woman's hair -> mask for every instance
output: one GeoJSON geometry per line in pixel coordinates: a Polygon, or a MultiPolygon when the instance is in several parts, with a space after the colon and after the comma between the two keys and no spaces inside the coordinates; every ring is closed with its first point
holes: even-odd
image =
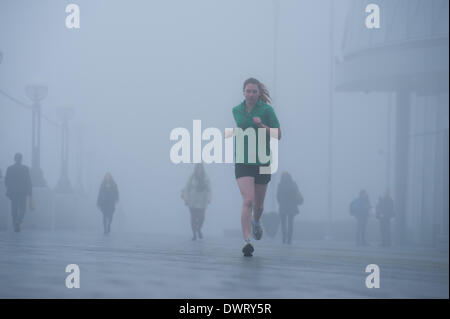
{"type": "Polygon", "coordinates": [[[247,84],[254,84],[258,86],[258,89],[260,93],[260,97],[263,102],[269,104],[271,103],[271,98],[269,93],[267,89],[263,83],[258,80],[254,78],[249,78],[244,82],[243,89],[244,91],[247,84]]]}

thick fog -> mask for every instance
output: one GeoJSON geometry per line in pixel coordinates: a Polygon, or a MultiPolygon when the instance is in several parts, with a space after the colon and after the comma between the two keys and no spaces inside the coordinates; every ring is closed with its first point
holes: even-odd
{"type": "MultiPolygon", "coordinates": [[[[177,127],[187,128],[191,135],[191,161],[192,157],[193,120],[201,120],[202,128],[214,127],[222,130],[236,126],[231,110],[243,101],[243,81],[254,76],[266,85],[273,99],[273,106],[281,125],[282,137],[279,143],[279,166],[269,185],[264,212],[277,211],[276,190],[281,172],[288,171],[297,183],[305,201],[300,208],[300,222],[317,221],[352,221],[348,204],[365,188],[374,207],[379,196],[394,188],[395,124],[395,95],[390,92],[339,92],[333,89],[334,65],[341,54],[344,33],[351,1],[335,1],[332,12],[328,1],[280,1],[277,28],[274,19],[277,2],[267,0],[195,1],[74,1],[80,7],[80,29],[68,29],[65,24],[67,1],[11,1],[0,3],[0,50],[3,56],[0,66],[0,90],[18,101],[32,105],[24,90],[27,85],[39,84],[48,87],[48,94],[42,101],[41,166],[48,188],[55,189],[61,174],[61,129],[58,107],[73,107],[73,117],[69,122],[69,159],[68,175],[73,191],[83,201],[82,210],[71,213],[88,225],[101,228],[101,216],[96,210],[96,200],[100,184],[106,172],[110,172],[117,183],[120,194],[116,228],[124,231],[190,234],[189,211],[179,196],[194,168],[193,164],[174,164],[170,159],[170,149],[177,141],[170,141],[170,132],[177,127]],[[332,167],[329,171],[330,108],[333,115],[331,130],[332,167]]],[[[233,164],[213,163],[204,165],[212,185],[212,200],[206,211],[205,234],[221,235],[228,230],[239,231],[242,200],[235,178],[233,164]]],[[[31,166],[31,112],[3,94],[0,98],[0,168],[4,175],[16,152],[22,152],[24,164],[31,166]]],[[[439,100],[441,104],[448,103],[448,94],[439,100]]],[[[445,125],[448,131],[448,111],[445,125]]],[[[55,214],[64,214],[56,208],[55,214]]]]}

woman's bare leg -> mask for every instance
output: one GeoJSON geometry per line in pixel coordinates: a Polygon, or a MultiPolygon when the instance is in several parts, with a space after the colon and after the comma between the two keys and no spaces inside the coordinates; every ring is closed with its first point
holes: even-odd
{"type": "Polygon", "coordinates": [[[241,220],[242,230],[245,241],[250,238],[251,228],[252,209],[254,204],[255,194],[255,190],[254,177],[244,176],[246,177],[241,177],[237,179],[237,182],[242,196],[243,202],[242,207],[241,220]]]}
{"type": "Polygon", "coordinates": [[[264,209],[264,202],[267,188],[268,184],[255,184],[255,191],[254,212],[254,219],[257,223],[259,221],[264,209]]]}

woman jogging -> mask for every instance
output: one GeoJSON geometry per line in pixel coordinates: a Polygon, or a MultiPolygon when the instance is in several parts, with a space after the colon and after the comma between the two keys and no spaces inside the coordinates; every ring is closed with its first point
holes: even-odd
{"type": "Polygon", "coordinates": [[[184,199],[185,203],[189,208],[191,216],[191,226],[193,234],[192,240],[196,240],[197,238],[202,239],[203,237],[201,230],[205,216],[205,210],[211,199],[211,188],[209,179],[205,172],[202,164],[195,164],[195,169],[182,192],[181,197],[184,199]]]}
{"type": "Polygon", "coordinates": [[[119,194],[117,185],[113,179],[110,173],[106,173],[101,185],[100,188],[97,200],[97,205],[103,214],[103,219],[104,233],[108,234],[110,231],[113,214],[115,210],[115,206],[119,199],[119,194]]]}
{"type": "Polygon", "coordinates": [[[243,88],[243,92],[245,99],[242,103],[232,109],[232,112],[238,129],[234,129],[235,141],[235,175],[243,200],[242,204],[241,223],[243,235],[245,242],[242,251],[245,256],[252,256],[254,248],[250,241],[250,235],[251,231],[255,240],[261,239],[263,232],[260,220],[264,206],[264,202],[267,186],[271,178],[271,174],[261,174],[260,169],[261,166],[270,166],[270,161],[262,164],[259,160],[258,151],[258,133],[266,133],[266,155],[270,154],[270,136],[280,139],[281,137],[280,125],[273,109],[268,103],[271,103],[269,93],[265,86],[259,80],[252,78],[248,78],[244,83],[243,88]],[[249,133],[248,136],[241,136],[243,131],[249,133]],[[254,140],[248,129],[254,132],[254,140]],[[256,153],[256,159],[253,157],[256,153]],[[253,142],[249,139],[252,138],[253,142]]]}

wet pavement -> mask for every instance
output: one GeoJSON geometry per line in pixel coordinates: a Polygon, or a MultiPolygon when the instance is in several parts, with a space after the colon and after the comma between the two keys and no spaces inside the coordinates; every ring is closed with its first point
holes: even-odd
{"type": "Polygon", "coordinates": [[[113,233],[106,235],[97,232],[27,231],[16,233],[3,230],[0,234],[0,298],[257,298],[449,298],[449,280],[448,253],[430,248],[401,247],[383,248],[375,246],[365,247],[355,247],[353,243],[329,241],[305,241],[283,246],[278,240],[264,239],[255,243],[255,255],[250,258],[243,257],[241,251],[243,243],[241,239],[222,236],[209,237],[192,242],[189,236],[124,233],[113,233]],[[380,288],[367,289],[365,282],[368,275],[365,271],[368,264],[378,264],[380,271],[380,288]],[[68,274],[65,270],[68,264],[78,264],[80,271],[80,288],[68,289],[65,284],[68,274]]]}

